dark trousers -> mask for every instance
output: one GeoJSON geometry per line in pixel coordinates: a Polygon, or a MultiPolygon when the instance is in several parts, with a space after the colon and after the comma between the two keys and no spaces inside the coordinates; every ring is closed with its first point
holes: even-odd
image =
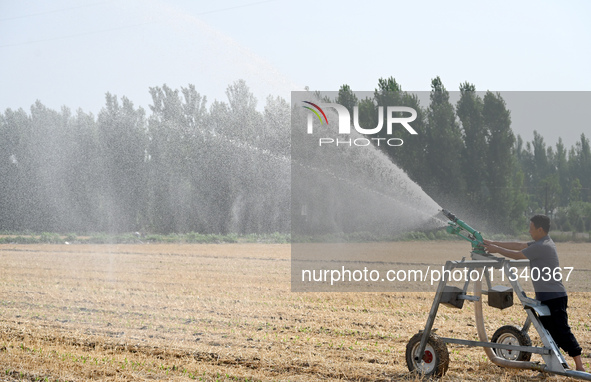
{"type": "Polygon", "coordinates": [[[569,356],[573,357],[581,355],[582,351],[568,324],[567,306],[568,300],[568,296],[546,300],[541,302],[549,307],[551,314],[550,316],[539,316],[541,322],[551,335],[557,345],[569,354],[569,356]]]}

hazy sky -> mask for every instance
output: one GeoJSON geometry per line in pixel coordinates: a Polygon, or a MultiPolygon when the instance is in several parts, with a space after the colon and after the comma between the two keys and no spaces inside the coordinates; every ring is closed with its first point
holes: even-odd
{"type": "MultiPolygon", "coordinates": [[[[214,99],[225,100],[225,88],[234,81],[243,77],[263,106],[268,93],[289,98],[289,92],[308,86],[313,90],[337,90],[344,82],[356,90],[374,90],[379,78],[394,76],[405,90],[430,90],[430,80],[439,74],[448,90],[457,90],[461,81],[473,82],[478,90],[510,91],[591,91],[591,50],[590,1],[397,1],[228,0],[206,1],[172,0],[78,1],[0,0],[0,110],[23,107],[27,111],[37,98],[48,107],[58,109],[63,105],[97,113],[103,105],[105,92],[127,97],[147,110],[151,100],[147,88],[166,84],[174,88],[194,84],[200,93],[207,96],[210,104],[214,99]]],[[[554,144],[560,134],[570,147],[589,126],[571,122],[542,133],[548,143],[554,144]]],[[[535,128],[523,122],[513,128],[529,141],[535,128]]]]}

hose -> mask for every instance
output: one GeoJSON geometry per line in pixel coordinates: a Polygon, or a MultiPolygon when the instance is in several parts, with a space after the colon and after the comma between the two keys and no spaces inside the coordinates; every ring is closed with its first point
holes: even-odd
{"type": "MultiPolygon", "coordinates": [[[[547,367],[548,366],[528,361],[518,361],[508,360],[498,356],[494,352],[492,348],[484,347],[484,351],[491,362],[501,367],[536,370],[542,372],[546,371],[547,367]]],[[[483,342],[489,342],[484,324],[482,306],[482,282],[478,279],[474,284],[474,295],[479,298],[474,302],[475,318],[479,340],[483,342]]]]}

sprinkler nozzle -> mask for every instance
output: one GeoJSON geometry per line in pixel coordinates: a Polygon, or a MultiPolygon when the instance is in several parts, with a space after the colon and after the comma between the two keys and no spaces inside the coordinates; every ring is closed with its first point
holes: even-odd
{"type": "Polygon", "coordinates": [[[450,220],[454,222],[458,219],[457,218],[454,214],[447,210],[443,209],[440,211],[450,220]]]}

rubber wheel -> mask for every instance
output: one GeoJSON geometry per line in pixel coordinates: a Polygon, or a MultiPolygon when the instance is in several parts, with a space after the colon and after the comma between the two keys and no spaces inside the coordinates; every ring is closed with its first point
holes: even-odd
{"type": "Polygon", "coordinates": [[[416,333],[409,341],[406,347],[406,360],[409,371],[417,373],[424,376],[442,377],[448,369],[449,363],[449,353],[446,345],[440,338],[433,334],[429,336],[423,357],[420,361],[417,353],[420,343],[422,337],[422,333],[416,333]]]}
{"type": "MultiPolygon", "coordinates": [[[[506,344],[511,345],[528,346],[532,346],[531,340],[528,334],[523,332],[515,326],[507,325],[498,329],[493,335],[491,339],[491,342],[506,344]]],[[[500,349],[493,349],[496,355],[508,360],[521,361],[530,361],[532,353],[528,352],[514,350],[500,349]]]]}

